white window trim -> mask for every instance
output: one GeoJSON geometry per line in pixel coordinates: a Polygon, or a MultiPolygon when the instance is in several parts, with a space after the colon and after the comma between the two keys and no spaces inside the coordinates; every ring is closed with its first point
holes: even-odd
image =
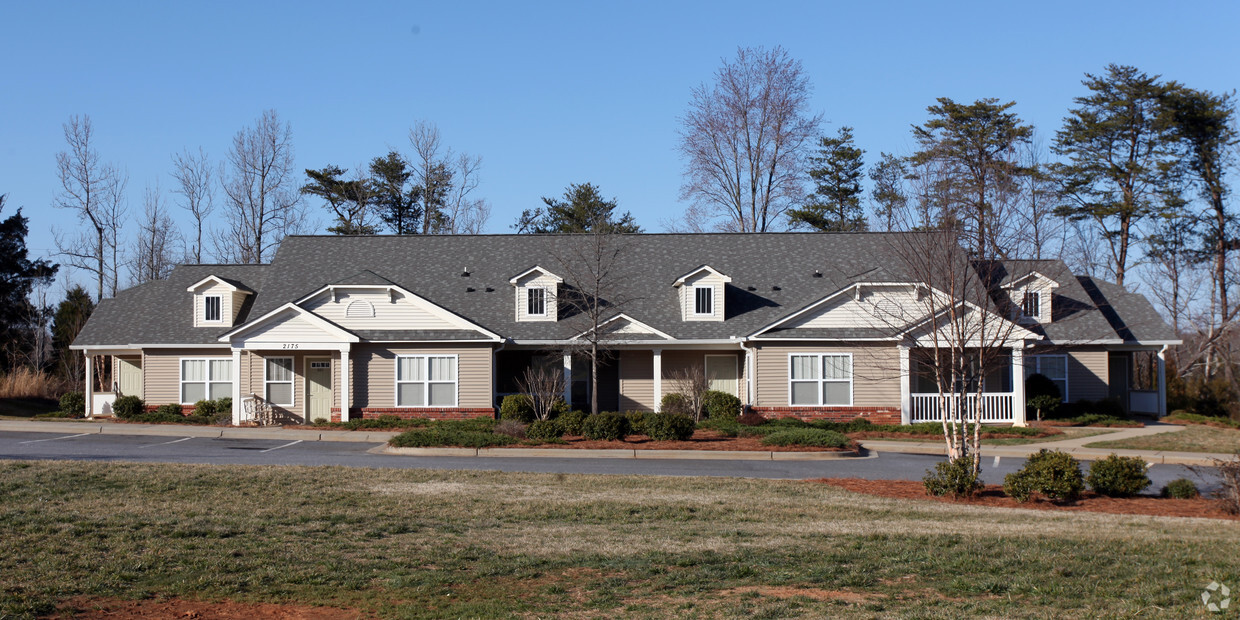
{"type": "Polygon", "coordinates": [[[393,407],[404,409],[432,409],[455,408],[459,406],[460,373],[459,354],[438,354],[428,353],[426,354],[400,354],[396,356],[393,368],[394,379],[393,386],[393,407]],[[400,381],[399,365],[401,359],[415,359],[418,358],[427,359],[427,381],[400,381]],[[453,359],[454,380],[450,382],[446,381],[430,381],[429,376],[429,358],[449,358],[453,359]],[[414,384],[420,384],[424,385],[423,398],[424,405],[399,405],[399,387],[401,383],[414,384]],[[453,393],[454,397],[452,405],[431,405],[429,397],[429,387],[432,383],[439,384],[453,383],[454,387],[453,393]]]}
{"type": "Polygon", "coordinates": [[[1020,308],[1021,316],[1026,319],[1041,320],[1043,311],[1043,291],[1030,291],[1026,290],[1021,296],[1020,308]],[[1035,296],[1037,300],[1038,313],[1030,314],[1025,311],[1025,298],[1028,296],[1035,296]]]}
{"type": "MultiPolygon", "coordinates": [[[[855,372],[852,353],[838,352],[810,352],[799,352],[789,353],[787,357],[787,402],[789,407],[849,407],[854,406],[855,398],[854,390],[855,386],[855,372]],[[816,392],[818,404],[793,404],[792,358],[799,356],[815,356],[819,358],[819,377],[814,380],[819,386],[816,392]],[[828,405],[822,403],[822,384],[828,382],[841,383],[841,380],[826,380],[821,378],[824,357],[847,357],[849,361],[849,399],[847,404],[832,404],[828,405]]],[[[809,379],[798,379],[797,382],[809,382],[809,379]]]]}
{"type": "Polygon", "coordinates": [[[230,395],[232,391],[231,386],[238,372],[234,366],[232,357],[184,357],[178,359],[178,373],[179,377],[178,388],[178,400],[180,405],[193,405],[195,402],[184,402],[184,384],[189,383],[202,383],[205,387],[204,398],[210,401],[211,384],[230,384],[230,395]],[[203,381],[185,381],[184,376],[184,365],[185,361],[204,361],[206,368],[207,378],[203,381]],[[211,376],[211,361],[230,361],[231,378],[227,381],[216,381],[211,376]]]}
{"type": "Polygon", "coordinates": [[[715,316],[715,298],[714,291],[715,287],[712,285],[695,285],[691,287],[692,293],[691,303],[692,305],[692,311],[691,315],[695,317],[711,317],[715,316]],[[697,309],[697,297],[699,289],[706,289],[710,291],[711,303],[711,311],[706,313],[700,313],[697,309]]]}
{"type": "Polygon", "coordinates": [[[223,316],[222,295],[203,295],[203,323],[221,323],[223,320],[223,316]],[[207,305],[210,299],[215,299],[217,304],[219,317],[215,319],[209,319],[207,313],[208,307],[207,305]]]}
{"type": "Polygon", "coordinates": [[[1044,358],[1059,358],[1063,359],[1064,364],[1064,376],[1062,380],[1064,384],[1063,394],[1061,394],[1062,402],[1066,403],[1070,402],[1070,356],[1066,354],[1039,354],[1025,357],[1025,367],[1034,369],[1032,373],[1027,373],[1025,378],[1032,374],[1041,374],[1054,381],[1054,379],[1046,375],[1041,371],[1041,360],[1044,358]]]}
{"type": "Polygon", "coordinates": [[[527,316],[545,317],[548,316],[548,302],[547,287],[543,286],[532,286],[525,288],[526,292],[525,298],[526,306],[526,312],[527,316]],[[530,295],[533,290],[538,290],[542,292],[542,313],[529,312],[530,299],[530,295]]]}
{"type": "Polygon", "coordinates": [[[292,356],[263,357],[263,398],[268,400],[268,386],[272,384],[282,384],[287,383],[290,387],[289,391],[292,401],[288,403],[279,403],[272,401],[272,404],[285,407],[294,407],[296,402],[296,396],[295,383],[296,375],[295,371],[296,365],[296,359],[292,356]],[[287,381],[270,381],[267,376],[268,362],[270,360],[286,359],[290,360],[290,379],[287,381]]]}

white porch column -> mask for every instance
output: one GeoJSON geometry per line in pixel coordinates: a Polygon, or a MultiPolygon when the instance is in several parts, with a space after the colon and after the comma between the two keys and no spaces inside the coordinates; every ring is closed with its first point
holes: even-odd
{"type": "Polygon", "coordinates": [[[232,405],[232,421],[233,425],[240,425],[242,420],[243,405],[241,395],[241,387],[240,382],[241,374],[241,349],[233,349],[232,350],[232,387],[231,391],[232,405]]]}
{"type": "Polygon", "coordinates": [[[84,416],[91,419],[93,410],[93,355],[87,350],[83,350],[85,361],[85,387],[84,391],[85,401],[85,407],[84,416]]]}
{"type": "Polygon", "coordinates": [[[340,349],[341,357],[341,370],[340,374],[341,378],[340,396],[341,410],[341,422],[348,422],[350,418],[351,397],[350,390],[351,383],[350,370],[350,353],[351,347],[347,344],[340,349]]]}
{"type": "Polygon", "coordinates": [[[907,425],[911,423],[911,378],[910,347],[903,345],[899,345],[899,364],[901,399],[901,425],[907,425]]]}
{"type": "Polygon", "coordinates": [[[653,356],[652,372],[653,380],[654,412],[659,412],[661,408],[662,380],[661,349],[653,349],[653,356]]]}
{"type": "Polygon", "coordinates": [[[569,409],[572,409],[572,356],[570,352],[563,353],[563,377],[564,387],[563,398],[569,409]]]}
{"type": "Polygon", "coordinates": [[[1017,346],[1013,346],[1011,359],[1013,422],[1013,426],[1026,426],[1026,400],[1024,373],[1024,365],[1023,352],[1024,342],[1017,346]]]}
{"type": "Polygon", "coordinates": [[[1165,355],[1167,348],[1165,345],[1158,351],[1157,358],[1158,415],[1160,418],[1167,415],[1166,406],[1166,396],[1165,355]]]}

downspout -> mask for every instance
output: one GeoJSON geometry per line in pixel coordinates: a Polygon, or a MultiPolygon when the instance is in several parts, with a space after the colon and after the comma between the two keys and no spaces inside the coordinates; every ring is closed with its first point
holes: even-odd
{"type": "Polygon", "coordinates": [[[508,340],[504,338],[501,342],[499,347],[493,350],[491,375],[492,373],[492,400],[495,411],[494,415],[498,416],[498,411],[499,407],[495,404],[495,399],[498,392],[498,374],[497,369],[498,353],[502,352],[506,347],[508,340]]]}
{"type": "Polygon", "coordinates": [[[739,346],[745,353],[745,399],[743,403],[744,409],[749,409],[753,404],[753,390],[754,382],[753,365],[754,349],[747,346],[748,337],[742,337],[739,342],[739,346]]]}

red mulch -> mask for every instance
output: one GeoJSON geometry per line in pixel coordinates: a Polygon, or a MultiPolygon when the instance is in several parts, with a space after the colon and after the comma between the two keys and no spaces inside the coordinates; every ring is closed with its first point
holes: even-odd
{"type": "Polygon", "coordinates": [[[204,602],[174,598],[131,601],[107,598],[75,597],[60,605],[57,612],[49,617],[64,617],[68,615],[76,619],[98,620],[120,618],[158,619],[180,618],[192,620],[198,619],[245,620],[256,618],[283,620],[354,620],[370,616],[358,610],[287,604],[220,602],[204,602]]]}
{"type": "Polygon", "coordinates": [[[795,452],[833,452],[842,450],[837,448],[797,446],[771,446],[763,445],[760,437],[725,437],[713,430],[699,430],[694,433],[690,440],[682,441],[655,441],[644,435],[633,435],[621,441],[610,441],[588,440],[578,436],[565,436],[566,444],[545,444],[533,446],[519,444],[499,447],[519,448],[601,449],[672,450],[795,452]]]}
{"type": "Polygon", "coordinates": [[[1038,498],[1022,504],[1003,494],[1001,485],[986,485],[981,493],[973,498],[957,499],[927,495],[922,482],[903,480],[869,480],[854,478],[823,478],[812,480],[855,492],[890,498],[928,500],[950,503],[1009,508],[1025,508],[1061,511],[1081,511],[1120,514],[1206,518],[1240,520],[1240,516],[1227,514],[1221,510],[1217,501],[1204,498],[1180,499],[1145,496],[1126,498],[1110,498],[1087,491],[1079,501],[1061,504],[1038,498]]]}

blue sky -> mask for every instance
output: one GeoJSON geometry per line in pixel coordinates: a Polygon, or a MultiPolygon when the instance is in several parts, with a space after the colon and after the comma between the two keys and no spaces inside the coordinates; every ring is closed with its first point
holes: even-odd
{"type": "Polygon", "coordinates": [[[334,164],[351,168],[394,147],[407,151],[407,130],[420,119],[438,124],[447,146],[484,157],[479,194],[494,205],[488,232],[506,232],[522,209],[540,205],[539,196],[558,196],[569,183],[593,181],[651,232],[685,208],[678,198],[683,164],[676,150],[678,123],[692,87],[706,80],[740,46],[783,46],[804,65],[814,85],[814,107],[825,114],[827,133],[850,124],[870,163],[881,151],[907,153],[910,125],[925,121],[925,108],[942,95],[964,102],[988,96],[1017,101],[1016,111],[1049,141],[1081,87],[1084,72],[1100,72],[1108,62],[1130,64],[1195,87],[1218,91],[1238,88],[1240,3],[1206,2],[1181,5],[1136,2],[1008,3],[849,2],[567,3],[290,3],[63,3],[8,3],[1,13],[7,29],[0,42],[5,96],[0,98],[0,193],[7,193],[9,209],[21,206],[31,221],[30,248],[43,255],[52,249],[51,226],[73,227],[69,213],[50,208],[58,189],[54,155],[64,148],[62,125],[73,113],[91,115],[101,157],[128,170],[130,213],[140,212],[143,188],[157,183],[169,191],[170,154],[202,146],[214,160],[222,160],[233,135],[271,107],[292,125],[298,169],[334,164]]]}

